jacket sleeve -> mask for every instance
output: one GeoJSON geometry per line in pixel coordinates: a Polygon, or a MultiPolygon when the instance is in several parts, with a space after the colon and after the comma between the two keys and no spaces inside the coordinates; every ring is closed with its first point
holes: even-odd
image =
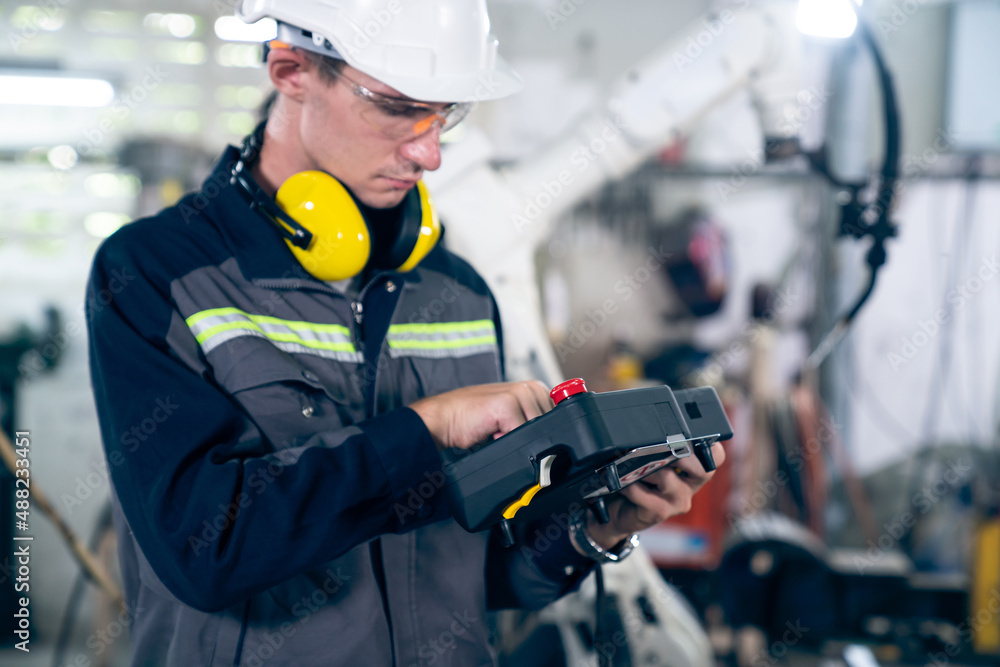
{"type": "MultiPolygon", "coordinates": [[[[569,541],[567,513],[534,522],[519,531],[517,544],[504,549],[495,534],[491,535],[487,560],[487,606],[493,610],[509,608],[540,609],[576,589],[595,567],[596,563],[578,553],[569,541]]],[[[500,353],[501,376],[506,380],[501,321],[495,299],[490,292],[494,315],[494,321],[500,353]]]]}
{"type": "Polygon", "coordinates": [[[402,408],[340,430],[316,433],[300,447],[268,452],[259,447],[246,456],[248,420],[227,394],[181,360],[165,339],[170,323],[176,317],[165,281],[153,280],[121,243],[104,245],[97,255],[88,286],[87,311],[92,381],[111,478],[131,531],[159,579],[181,602],[203,611],[219,611],[309,568],[322,564],[383,533],[404,532],[441,518],[438,512],[414,512],[405,502],[412,488],[440,471],[441,463],[427,428],[413,410],[402,408]]]}
{"type": "Polygon", "coordinates": [[[535,522],[521,530],[514,546],[504,549],[495,535],[491,535],[487,561],[487,606],[493,610],[508,608],[539,609],[575,590],[596,566],[596,562],[579,554],[568,539],[568,513],[535,522]]]}

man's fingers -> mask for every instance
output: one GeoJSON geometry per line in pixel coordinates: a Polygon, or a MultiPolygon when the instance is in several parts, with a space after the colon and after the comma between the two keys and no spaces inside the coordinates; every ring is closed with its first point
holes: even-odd
{"type": "Polygon", "coordinates": [[[623,489],[622,493],[633,502],[662,517],[660,521],[665,520],[671,516],[689,511],[695,487],[686,471],[678,467],[672,466],[663,468],[623,489]]]}
{"type": "Polygon", "coordinates": [[[542,384],[536,381],[528,381],[511,386],[511,389],[517,398],[526,421],[538,417],[552,409],[552,404],[547,392],[542,384]]]}
{"type": "MultiPolygon", "coordinates": [[[[709,472],[705,471],[698,459],[694,456],[690,456],[680,460],[673,466],[679,469],[678,476],[685,481],[695,489],[699,489],[714,475],[714,471],[709,472]]],[[[723,446],[719,443],[715,443],[711,450],[717,467],[719,467],[725,462],[725,452],[723,446]]]]}
{"type": "Polygon", "coordinates": [[[552,409],[554,405],[550,396],[550,391],[544,384],[536,380],[526,382],[527,388],[533,393],[542,413],[546,413],[552,409]]]}
{"type": "Polygon", "coordinates": [[[515,391],[509,394],[500,396],[496,406],[496,412],[497,434],[503,435],[526,422],[537,409],[531,402],[523,399],[515,391]]]}
{"type": "Polygon", "coordinates": [[[635,506],[633,512],[639,525],[635,526],[633,530],[641,530],[658,524],[677,513],[669,500],[659,493],[649,489],[640,480],[622,489],[621,494],[635,506]]]}

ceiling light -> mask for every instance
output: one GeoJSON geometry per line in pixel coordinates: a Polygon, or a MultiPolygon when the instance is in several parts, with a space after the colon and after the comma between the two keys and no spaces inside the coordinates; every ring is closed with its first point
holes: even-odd
{"type": "Polygon", "coordinates": [[[111,83],[103,79],[59,76],[42,76],[35,74],[13,73],[9,72],[0,74],[0,104],[51,106],[98,107],[109,105],[114,100],[115,92],[111,83]]]}
{"type": "Polygon", "coordinates": [[[796,14],[796,26],[800,32],[810,36],[826,38],[847,38],[853,34],[857,25],[857,16],[850,0],[800,0],[798,6],[796,14]]]}
{"type": "Polygon", "coordinates": [[[275,38],[277,33],[275,20],[268,18],[262,19],[252,24],[248,24],[234,16],[224,16],[217,19],[214,25],[216,35],[222,40],[231,41],[264,42],[275,38]]]}

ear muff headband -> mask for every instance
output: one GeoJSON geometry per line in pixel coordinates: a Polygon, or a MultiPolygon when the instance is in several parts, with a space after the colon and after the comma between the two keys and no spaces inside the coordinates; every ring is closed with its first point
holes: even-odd
{"type": "Polygon", "coordinates": [[[417,182],[416,189],[420,200],[421,222],[419,232],[409,257],[398,267],[399,271],[406,272],[412,270],[434,247],[440,238],[441,230],[439,219],[428,191],[422,180],[417,182]]]}
{"type": "MultiPolygon", "coordinates": [[[[241,157],[232,171],[231,182],[237,185],[252,207],[275,225],[296,258],[307,271],[319,280],[334,281],[352,277],[363,271],[372,254],[372,237],[367,222],[352,195],[336,178],[322,171],[304,171],[293,175],[282,184],[272,201],[251,177],[248,168],[258,156],[264,133],[263,123],[244,142],[241,157]]],[[[395,266],[385,267],[404,272],[412,270],[435,246],[441,235],[440,222],[424,182],[419,181],[414,189],[407,193],[403,208],[403,219],[397,236],[390,245],[388,255],[395,266]]]]}

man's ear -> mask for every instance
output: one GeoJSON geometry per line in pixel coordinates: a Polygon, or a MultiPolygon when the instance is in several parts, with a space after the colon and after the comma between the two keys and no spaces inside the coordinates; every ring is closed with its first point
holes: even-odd
{"type": "Polygon", "coordinates": [[[276,90],[288,98],[301,102],[304,95],[306,82],[302,79],[309,69],[311,65],[300,50],[288,48],[273,48],[268,55],[267,64],[270,78],[276,90]]]}

